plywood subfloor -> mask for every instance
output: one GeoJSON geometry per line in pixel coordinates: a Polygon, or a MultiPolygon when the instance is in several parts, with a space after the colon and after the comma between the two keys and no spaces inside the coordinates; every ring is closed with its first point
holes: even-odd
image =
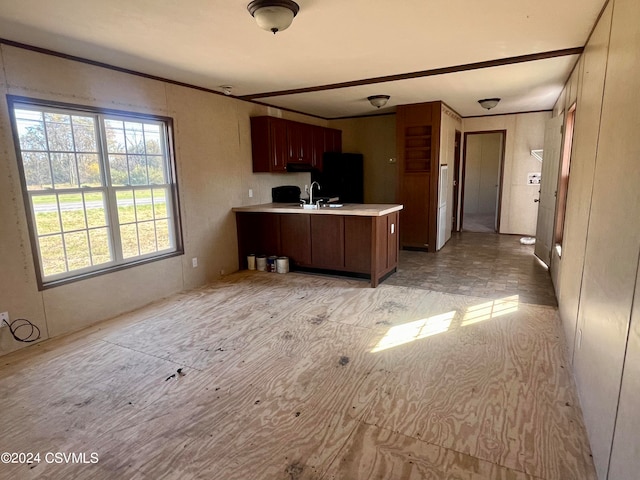
{"type": "Polygon", "coordinates": [[[595,478],[578,401],[565,354],[556,308],[521,303],[517,296],[491,299],[384,284],[372,290],[367,282],[291,273],[286,275],[243,271],[204,288],[180,294],[67,338],[49,341],[1,359],[0,378],[1,452],[97,452],[100,461],[94,464],[0,465],[0,478],[183,479],[461,479],[508,479],[585,480],[595,478]]]}

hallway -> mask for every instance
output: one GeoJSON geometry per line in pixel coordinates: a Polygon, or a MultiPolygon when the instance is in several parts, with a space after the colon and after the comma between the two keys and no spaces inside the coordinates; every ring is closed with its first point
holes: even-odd
{"type": "Polygon", "coordinates": [[[400,271],[374,290],[365,281],[296,273],[286,275],[243,271],[196,290],[178,294],[68,337],[52,340],[4,357],[0,371],[0,407],[3,419],[2,452],[96,452],[98,463],[64,464],[0,465],[1,478],[181,479],[296,480],[416,480],[420,479],[521,480],[590,480],[595,478],[588,444],[557,313],[543,287],[545,274],[515,238],[465,233],[455,238],[438,255],[403,251],[400,271]]]}

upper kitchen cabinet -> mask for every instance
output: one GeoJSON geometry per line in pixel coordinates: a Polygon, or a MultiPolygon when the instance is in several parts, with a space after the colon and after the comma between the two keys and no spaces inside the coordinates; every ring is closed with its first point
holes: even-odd
{"type": "Polygon", "coordinates": [[[319,170],[323,169],[322,168],[322,162],[323,154],[326,150],[325,143],[325,131],[329,129],[317,126],[312,126],[312,154],[311,163],[313,167],[319,170]]]}
{"type": "Polygon", "coordinates": [[[338,152],[342,151],[341,131],[268,116],[251,117],[251,127],[253,168],[253,172],[271,172],[275,173],[287,171],[287,164],[303,164],[321,170],[322,166],[322,157],[325,152],[338,152]]]}
{"type": "Polygon", "coordinates": [[[441,102],[424,103],[398,106],[396,112],[396,140],[399,171],[399,202],[404,205],[401,215],[401,222],[404,226],[401,232],[401,247],[435,251],[437,230],[437,196],[438,188],[441,110],[441,102]]]}
{"type": "Polygon", "coordinates": [[[324,152],[338,153],[342,153],[342,132],[341,130],[326,128],[324,131],[324,152]]]}
{"type": "Polygon", "coordinates": [[[251,117],[251,139],[252,145],[253,167],[253,172],[286,172],[286,165],[289,160],[290,150],[288,139],[287,121],[279,118],[263,116],[265,117],[251,117]]]}
{"type": "Polygon", "coordinates": [[[289,150],[288,161],[292,163],[299,163],[312,164],[312,159],[313,131],[314,126],[302,123],[289,121],[285,121],[287,125],[288,146],[289,150]]]}

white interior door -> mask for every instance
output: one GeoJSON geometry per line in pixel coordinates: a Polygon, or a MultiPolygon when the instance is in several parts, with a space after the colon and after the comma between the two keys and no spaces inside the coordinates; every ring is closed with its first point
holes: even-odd
{"type": "Polygon", "coordinates": [[[548,266],[550,265],[550,257],[553,244],[554,226],[558,177],[558,172],[560,161],[562,136],[563,114],[546,121],[545,129],[544,146],[540,190],[538,214],[536,232],[535,255],[539,258],[548,266]]]}
{"type": "Polygon", "coordinates": [[[440,169],[439,188],[438,213],[437,240],[436,250],[440,250],[444,245],[446,241],[446,235],[449,224],[447,213],[448,188],[449,184],[448,171],[448,165],[441,165],[440,169]]]}

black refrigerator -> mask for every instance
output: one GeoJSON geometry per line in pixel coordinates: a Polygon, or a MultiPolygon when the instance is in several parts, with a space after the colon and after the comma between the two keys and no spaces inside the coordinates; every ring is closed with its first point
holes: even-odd
{"type": "Polygon", "coordinates": [[[312,172],[312,181],[317,181],[321,187],[320,191],[315,193],[324,198],[339,197],[339,201],[343,203],[364,203],[363,160],[362,154],[350,153],[324,153],[323,157],[322,172],[312,172]]]}

